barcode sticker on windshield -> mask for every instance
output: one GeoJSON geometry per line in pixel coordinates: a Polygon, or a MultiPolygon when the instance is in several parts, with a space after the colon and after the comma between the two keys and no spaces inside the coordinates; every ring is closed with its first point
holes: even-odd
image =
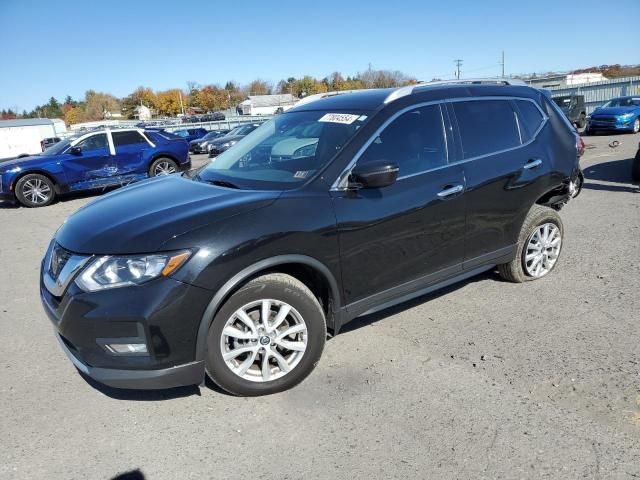
{"type": "Polygon", "coordinates": [[[327,113],[317,121],[322,122],[326,122],[346,124],[351,124],[359,118],[359,115],[346,114],[336,113],[327,113]]]}

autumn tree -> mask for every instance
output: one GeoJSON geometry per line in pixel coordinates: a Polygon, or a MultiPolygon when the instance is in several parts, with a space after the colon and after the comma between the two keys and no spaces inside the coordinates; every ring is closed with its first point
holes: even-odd
{"type": "Polygon", "coordinates": [[[247,92],[247,95],[267,95],[271,93],[271,84],[265,81],[260,79],[256,79],[251,82],[246,88],[247,92]]]}
{"type": "Polygon", "coordinates": [[[104,118],[106,112],[116,111],[120,111],[120,103],[117,98],[110,94],[88,90],[85,94],[85,103],[84,116],[86,121],[100,120],[104,118]]]}
{"type": "Polygon", "coordinates": [[[72,107],[68,109],[65,113],[64,118],[65,123],[69,126],[74,124],[81,123],[84,119],[84,112],[82,108],[75,106],[77,107],[72,107]]]}
{"type": "Polygon", "coordinates": [[[171,116],[174,116],[181,111],[180,97],[181,93],[180,89],[170,89],[164,91],[158,92],[156,96],[156,108],[160,113],[171,116]]]}

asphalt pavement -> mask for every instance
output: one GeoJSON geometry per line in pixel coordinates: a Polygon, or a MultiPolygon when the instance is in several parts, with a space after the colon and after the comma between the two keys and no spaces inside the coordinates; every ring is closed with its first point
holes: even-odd
{"type": "MultiPolygon", "coordinates": [[[[58,346],[39,301],[39,264],[48,242],[64,219],[95,196],[69,197],[47,208],[29,209],[0,205],[0,330],[0,479],[111,479],[129,471],[134,479],[279,479],[498,478],[617,479],[640,478],[640,190],[630,181],[630,166],[640,135],[586,137],[587,151],[581,162],[587,179],[583,193],[561,211],[567,234],[557,269],[543,280],[522,284],[506,283],[493,271],[398,307],[354,321],[327,343],[323,357],[311,376],[291,391],[262,398],[235,398],[210,387],[191,387],[155,392],[114,390],[94,384],[81,377],[58,346]]],[[[207,160],[198,156],[193,165],[207,160]]]]}

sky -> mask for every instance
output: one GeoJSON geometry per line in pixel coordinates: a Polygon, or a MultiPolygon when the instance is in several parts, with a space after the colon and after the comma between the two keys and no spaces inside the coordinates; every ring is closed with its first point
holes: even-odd
{"type": "Polygon", "coordinates": [[[124,97],[141,84],[156,90],[186,87],[186,82],[224,84],[228,79],[244,84],[258,77],[276,84],[282,78],[310,75],[320,79],[338,70],[346,77],[368,68],[398,70],[421,81],[454,76],[454,59],[462,59],[462,77],[498,76],[501,53],[504,49],[506,74],[578,69],[598,64],[640,64],[640,48],[637,41],[640,16],[640,0],[539,0],[533,1],[481,0],[460,1],[426,0],[369,1],[331,0],[308,2],[283,0],[272,1],[134,0],[85,1],[69,0],[0,0],[0,108],[28,110],[54,96],[61,101],[67,95],[80,100],[88,88],[124,97]]]}

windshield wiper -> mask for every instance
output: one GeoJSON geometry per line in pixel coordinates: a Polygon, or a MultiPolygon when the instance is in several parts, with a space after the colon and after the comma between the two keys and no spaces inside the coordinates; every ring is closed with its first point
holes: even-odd
{"type": "Polygon", "coordinates": [[[235,189],[239,189],[240,187],[230,182],[224,180],[216,179],[212,179],[210,180],[205,180],[205,182],[214,185],[222,187],[235,189]]]}

